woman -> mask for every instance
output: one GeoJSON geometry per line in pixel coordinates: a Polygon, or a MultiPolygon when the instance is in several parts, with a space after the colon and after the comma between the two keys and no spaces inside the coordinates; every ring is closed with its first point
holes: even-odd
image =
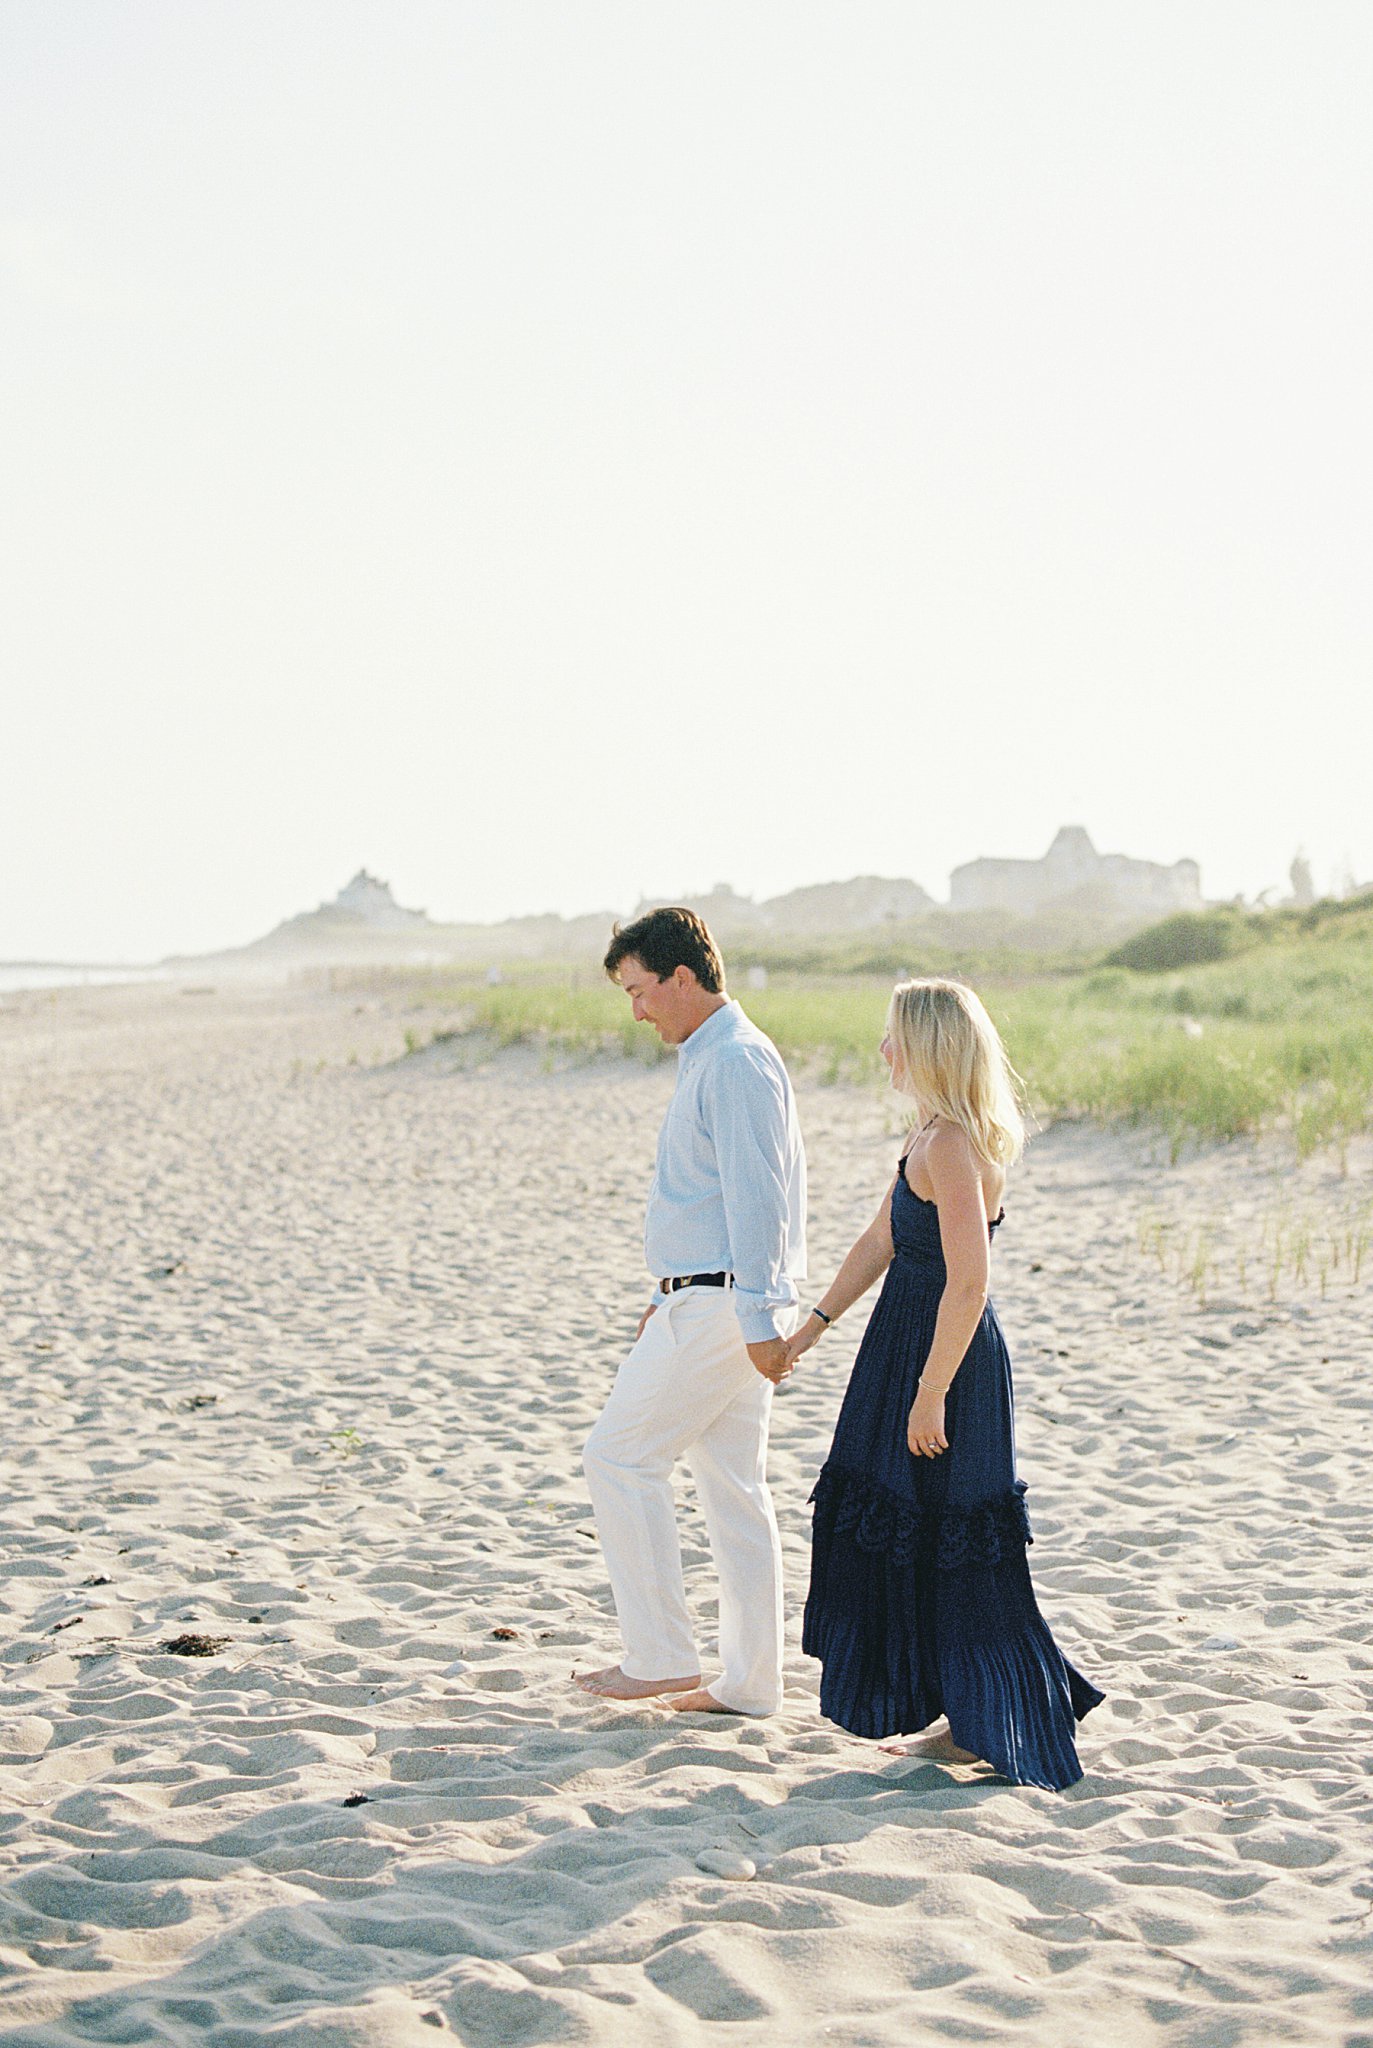
{"type": "Polygon", "coordinates": [[[1013,1075],[995,1028],[976,994],[959,983],[931,979],[902,982],[893,993],[882,1047],[894,1089],[914,1100],[914,1123],[883,1205],[788,1348],[790,1364],[883,1274],[883,1286],[856,1359],[830,1454],[815,1487],[812,1573],[803,1634],[804,1650],[822,1662],[821,1709],[826,1716],[861,1737],[925,1731],[944,1714],[948,1731],[891,1750],[951,1761],[985,1761],[1013,1781],[1060,1790],[1081,1778],[1073,1725],[1104,1697],[1063,1659],[1037,1607],[1025,1559],[1030,1530],[1015,1466],[1011,1364],[995,1309],[987,1300],[990,1237],[1001,1220],[1006,1174],[1025,1142],[1013,1075]]]}

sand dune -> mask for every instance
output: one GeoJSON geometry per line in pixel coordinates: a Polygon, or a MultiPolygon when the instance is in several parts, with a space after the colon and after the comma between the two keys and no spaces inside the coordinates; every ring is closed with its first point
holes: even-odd
{"type": "MultiPolygon", "coordinates": [[[[405,1060],[400,1011],[322,994],[185,996],[175,987],[12,997],[0,1013],[8,1453],[0,1758],[0,2039],[38,2048],[121,2043],[403,2048],[448,2036],[476,2048],[542,2043],[939,2043],[1373,2044],[1373,1652],[1368,1621],[1370,1360],[1366,1281],[1269,1278],[1245,1253],[1285,1204],[1342,1214],[1358,1192],[1328,1161],[1295,1174],[1276,1152],[1232,1150],[1167,1167],[1148,1140],[1064,1127],[1039,1139],[1012,1190],[994,1286],[1015,1350],[1040,1599],[1064,1648],[1111,1696],[1081,1731],[1085,1781],[1059,1797],[961,1770],[889,1760],[817,1718],[815,1667],[796,1649],[810,1492],[861,1317],[830,1335],[777,1403],[772,1471],[790,1574],[791,1653],[784,1712],[755,1724],[598,1705],[566,1680],[616,1647],[577,1456],[646,1291],[637,1249],[642,1198],[670,1070],[601,1064],[554,1073],[520,1052],[465,1072],[440,1052],[405,1060]],[[1219,1269],[1203,1304],[1150,1245],[1205,1215],[1219,1269]]],[[[802,1085],[815,1197],[814,1271],[826,1278],[890,1171],[894,1118],[876,1095],[802,1085]]],[[[686,1512],[688,1577],[709,1641],[711,1575],[699,1516],[686,1512]]]]}

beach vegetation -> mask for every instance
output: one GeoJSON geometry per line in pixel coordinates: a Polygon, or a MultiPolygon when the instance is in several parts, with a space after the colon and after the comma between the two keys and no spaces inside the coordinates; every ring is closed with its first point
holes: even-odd
{"type": "Polygon", "coordinates": [[[1150,1210],[1138,1225],[1138,1253],[1192,1293],[1202,1308],[1215,1296],[1277,1304],[1283,1297],[1316,1291],[1323,1300],[1335,1292],[1360,1293],[1373,1241],[1373,1200],[1356,1197],[1307,1203],[1284,1195],[1261,1210],[1256,1224],[1247,1218],[1238,1228],[1234,1218],[1211,1212],[1199,1217],[1183,1208],[1168,1216],[1150,1210]]]}
{"type": "Polygon", "coordinates": [[[1106,956],[1108,966],[1144,972],[1169,971],[1230,958],[1261,943],[1262,912],[1249,912],[1238,906],[1218,905],[1199,912],[1178,913],[1128,938],[1106,956]]]}
{"type": "MultiPolygon", "coordinates": [[[[1343,902],[1263,913],[1230,909],[1165,920],[1125,948],[1085,961],[1034,964],[989,955],[972,979],[984,998],[1026,1087],[1030,1112],[1041,1124],[1072,1116],[1146,1124],[1165,1132],[1175,1157],[1189,1141],[1219,1141],[1281,1128],[1302,1156],[1333,1146],[1345,1160],[1350,1139],[1373,1128],[1373,893],[1343,902]]],[[[407,1050],[454,1032],[482,1032],[496,1048],[529,1041],[576,1058],[611,1052],[653,1064],[667,1056],[653,1029],[633,1023],[626,998],[592,965],[529,963],[513,967],[493,986],[480,968],[431,973],[413,992],[420,1005],[449,1013],[426,1035],[413,1027],[406,1032],[407,1050]]],[[[905,973],[947,972],[948,962],[914,955],[893,971],[853,968],[854,942],[844,939],[827,954],[817,941],[802,966],[770,966],[767,988],[746,987],[747,948],[736,948],[730,968],[750,1014],[788,1058],[825,1081],[885,1082],[877,1050],[892,982],[905,973]]]]}

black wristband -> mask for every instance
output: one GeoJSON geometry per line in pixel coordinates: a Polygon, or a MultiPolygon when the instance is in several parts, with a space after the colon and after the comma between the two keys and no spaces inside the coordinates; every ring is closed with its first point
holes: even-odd
{"type": "Polygon", "coordinates": [[[831,1326],[835,1319],[817,1306],[811,1311],[827,1326],[831,1326]]]}

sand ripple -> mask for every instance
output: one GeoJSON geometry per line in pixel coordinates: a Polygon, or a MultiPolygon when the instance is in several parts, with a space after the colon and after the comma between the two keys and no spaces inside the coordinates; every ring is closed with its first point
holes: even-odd
{"type": "MultiPolygon", "coordinates": [[[[1039,1594],[1063,1645],[1112,1695],[1083,1732],[1084,1783],[1059,1798],[960,1770],[889,1760],[817,1719],[815,1669],[795,1648],[806,1558],[806,1507],[861,1318],[829,1337],[777,1404],[773,1477],[792,1583],[786,1708],[767,1724],[697,1721],[586,1700],[567,1676],[614,1651],[608,1600],[576,1459],[644,1295],[636,1233],[667,1071],[600,1065],[556,1074],[518,1053],[472,1071],[400,1057],[405,1017],[383,1003],[307,994],[184,999],[173,989],[19,998],[0,1012],[10,1483],[4,1506],[0,2039],[33,2048],[123,2043],[403,2048],[448,2036],[476,2048],[559,2042],[880,2044],[963,2041],[1373,2044],[1373,1654],[1367,1627],[1369,1368],[1367,1305],[1345,1287],[1269,1301],[1254,1283],[1200,1301],[1140,1248],[1148,1216],[1204,1208],[1243,1239],[1282,1167],[1240,1151],[1166,1167],[1143,1141],[1063,1128],[1035,1146],[998,1248],[997,1294],[1018,1358],[1022,1468],[1031,1488],[1039,1594]],[[220,1647],[195,1657],[166,1646],[197,1635],[220,1647]]],[[[891,1117],[876,1097],[807,1087],[801,1093],[816,1192],[815,1270],[827,1274],[889,1170],[891,1117]]],[[[687,1505],[687,1576],[707,1633],[713,1608],[703,1525],[687,1505]]]]}

